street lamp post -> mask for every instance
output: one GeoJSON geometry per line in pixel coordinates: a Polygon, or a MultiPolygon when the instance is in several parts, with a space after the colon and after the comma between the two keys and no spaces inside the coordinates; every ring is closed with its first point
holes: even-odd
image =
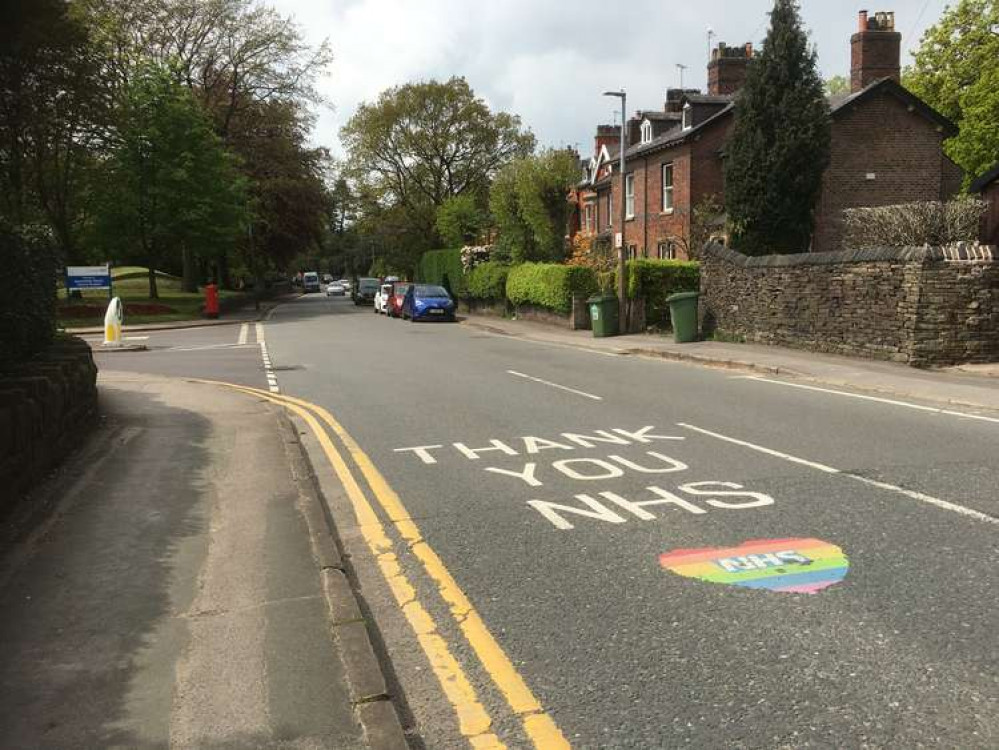
{"type": "Polygon", "coordinates": [[[619,156],[620,188],[620,242],[618,249],[617,292],[619,303],[619,331],[626,334],[629,330],[629,306],[627,296],[627,276],[625,230],[625,224],[627,216],[626,197],[625,149],[626,145],[625,131],[626,123],[626,94],[623,89],[617,92],[611,91],[604,92],[603,96],[618,97],[621,102],[621,116],[619,156]]]}

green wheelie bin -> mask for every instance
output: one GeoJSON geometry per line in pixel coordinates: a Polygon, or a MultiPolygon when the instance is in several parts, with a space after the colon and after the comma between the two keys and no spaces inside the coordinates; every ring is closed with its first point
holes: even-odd
{"type": "Polygon", "coordinates": [[[611,337],[619,334],[619,305],[617,297],[613,295],[600,294],[592,297],[587,300],[589,307],[593,333],[593,337],[611,337]]]}
{"type": "Polygon", "coordinates": [[[670,313],[674,334],[674,342],[679,343],[687,343],[696,341],[698,333],[698,292],[685,292],[672,295],[666,300],[670,306],[670,313]]]}

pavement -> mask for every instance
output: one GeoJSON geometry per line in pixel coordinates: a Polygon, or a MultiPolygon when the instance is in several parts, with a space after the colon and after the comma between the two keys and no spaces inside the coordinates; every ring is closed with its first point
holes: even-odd
{"type": "MultiPolygon", "coordinates": [[[[95,355],[105,376],[230,380],[258,402],[287,410],[310,460],[323,502],[336,527],[343,561],[407,738],[416,747],[650,748],[994,748],[999,740],[999,636],[996,632],[999,417],[988,404],[993,380],[964,373],[913,371],[883,363],[816,357],[811,371],[747,358],[742,344],[725,355],[714,345],[700,362],[637,354],[648,338],[603,340],[495,320],[459,325],[391,321],[345,300],[307,295],[276,308],[258,327],[148,333],[148,352],[95,355]]],[[[769,350],[769,355],[807,361],[813,356],[769,350]]]]}
{"type": "Polygon", "coordinates": [[[617,354],[660,358],[709,366],[744,370],[764,375],[783,375],[802,381],[946,404],[993,410],[999,409],[999,363],[971,365],[931,370],[917,369],[898,363],[815,353],[773,346],[707,341],[680,344],[674,343],[671,336],[639,334],[594,339],[591,331],[574,331],[531,322],[486,316],[466,316],[463,321],[467,325],[502,335],[617,354]]]}
{"type": "Polygon", "coordinates": [[[50,482],[24,501],[2,527],[0,550],[0,748],[407,748],[378,662],[297,433],[280,408],[228,389],[169,378],[104,370],[99,382],[104,418],[94,437],[50,482]]]}

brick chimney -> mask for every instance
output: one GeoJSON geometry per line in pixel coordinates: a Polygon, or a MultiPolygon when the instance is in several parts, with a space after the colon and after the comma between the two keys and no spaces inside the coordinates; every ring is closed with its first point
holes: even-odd
{"type": "Polygon", "coordinates": [[[747,43],[741,47],[728,47],[722,42],[712,51],[711,58],[708,64],[708,95],[723,95],[734,94],[743,86],[747,73],[748,65],[754,54],[752,43],[747,43]]]}
{"type": "Polygon", "coordinates": [[[677,88],[668,88],[666,94],[666,100],[664,110],[667,113],[680,113],[682,110],[682,103],[683,97],[689,94],[701,94],[700,89],[694,88],[687,88],[683,89],[677,88]]]}
{"type": "Polygon", "coordinates": [[[865,88],[876,81],[885,78],[891,78],[900,83],[901,34],[895,31],[894,12],[877,12],[872,16],[865,10],[860,10],[859,15],[859,29],[851,38],[852,55],[851,68],[851,91],[855,93],[865,88]]]}
{"type": "Polygon", "coordinates": [[[601,150],[603,146],[607,146],[608,148],[615,147],[619,144],[620,132],[619,127],[614,125],[598,125],[594,145],[594,155],[598,154],[601,150]]]}

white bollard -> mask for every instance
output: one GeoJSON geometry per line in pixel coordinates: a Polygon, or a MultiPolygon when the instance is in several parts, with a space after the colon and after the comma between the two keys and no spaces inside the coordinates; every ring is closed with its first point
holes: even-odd
{"type": "Polygon", "coordinates": [[[120,298],[116,297],[111,300],[108,306],[104,321],[105,338],[102,346],[113,347],[120,347],[122,342],[123,306],[120,298]]]}

